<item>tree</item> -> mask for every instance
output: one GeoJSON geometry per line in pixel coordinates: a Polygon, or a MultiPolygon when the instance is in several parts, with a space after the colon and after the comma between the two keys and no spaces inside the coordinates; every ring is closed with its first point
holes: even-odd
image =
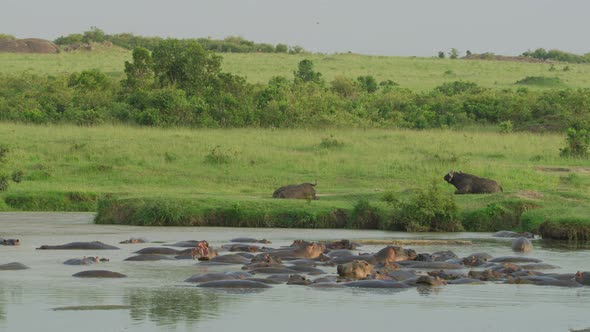
{"type": "Polygon", "coordinates": [[[82,41],[86,43],[95,42],[101,42],[105,41],[107,36],[106,35],[103,30],[100,29],[95,26],[92,26],[89,31],[85,31],[83,35],[82,41]]]}
{"type": "Polygon", "coordinates": [[[154,76],[153,65],[153,60],[149,50],[141,47],[133,49],[133,62],[126,61],[124,71],[127,78],[121,83],[125,86],[131,89],[141,88],[145,88],[149,86],[153,83],[154,76]]]}
{"type": "Polygon", "coordinates": [[[287,53],[288,51],[288,46],[285,44],[277,44],[275,48],[275,53],[287,53]]]}
{"type": "Polygon", "coordinates": [[[449,53],[449,58],[452,59],[457,59],[459,55],[459,51],[455,48],[454,49],[453,47],[449,53]]]}
{"type": "Polygon", "coordinates": [[[362,88],[369,93],[372,93],[378,90],[379,87],[374,77],[370,75],[365,75],[367,76],[360,76],[356,79],[361,87],[362,88]]]}
{"type": "Polygon", "coordinates": [[[466,51],[466,56],[471,56],[472,54],[473,53],[469,50],[466,51]]]}
{"type": "Polygon", "coordinates": [[[154,74],[157,81],[161,86],[175,85],[186,91],[188,95],[196,95],[204,92],[212,79],[216,77],[221,71],[221,57],[209,51],[205,51],[201,45],[194,40],[187,40],[167,39],[158,44],[152,53],[154,74]]]}
{"type": "Polygon", "coordinates": [[[321,73],[313,71],[313,63],[311,60],[305,59],[300,61],[298,65],[298,70],[294,72],[295,80],[296,81],[308,82],[321,83],[321,73]]]}
{"type": "Polygon", "coordinates": [[[445,57],[445,53],[443,51],[439,51],[438,54],[438,58],[444,59],[445,57]]]}

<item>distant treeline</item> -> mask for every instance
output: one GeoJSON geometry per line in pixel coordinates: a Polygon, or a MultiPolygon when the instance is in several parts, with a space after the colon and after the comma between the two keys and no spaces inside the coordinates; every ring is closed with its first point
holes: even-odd
{"type": "Polygon", "coordinates": [[[579,55],[559,50],[553,49],[548,51],[542,48],[539,48],[531,52],[530,50],[523,53],[522,56],[525,56],[545,60],[551,60],[564,62],[575,63],[590,63],[590,52],[583,55],[579,55]]]}
{"type": "Polygon", "coordinates": [[[291,77],[275,76],[266,84],[250,84],[242,77],[221,71],[221,56],[206,50],[197,41],[165,39],[151,51],[140,47],[133,51],[133,61],[125,63],[125,79],[118,81],[97,70],[91,70],[60,76],[38,76],[28,73],[17,75],[0,75],[0,120],[30,123],[75,123],[88,126],[103,123],[119,123],[150,126],[223,127],[362,127],[443,128],[482,124],[501,124],[502,128],[521,130],[564,130],[570,127],[587,127],[590,123],[590,89],[532,91],[524,87],[502,90],[481,87],[474,83],[461,81],[446,83],[428,92],[414,92],[399,86],[392,79],[378,82],[370,75],[353,78],[340,76],[329,82],[325,81],[309,59],[301,61],[291,77]]]}
{"type": "MultiPolygon", "coordinates": [[[[64,46],[85,43],[97,43],[110,42],[114,45],[131,50],[140,47],[153,51],[156,47],[165,38],[157,37],[152,37],[138,36],[131,33],[107,34],[102,30],[93,26],[91,29],[80,34],[70,34],[66,36],[62,36],[54,40],[57,45],[64,46]]],[[[204,49],[216,52],[247,53],[257,52],[270,53],[286,53],[297,54],[306,52],[301,46],[290,46],[280,43],[276,45],[265,43],[257,43],[235,36],[231,36],[221,40],[206,38],[189,39],[199,43],[204,49]]]]}

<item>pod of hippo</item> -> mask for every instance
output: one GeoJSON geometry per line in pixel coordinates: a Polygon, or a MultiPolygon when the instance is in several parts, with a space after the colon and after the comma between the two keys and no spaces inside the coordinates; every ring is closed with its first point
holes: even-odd
{"type": "MultiPolygon", "coordinates": [[[[165,246],[147,247],[135,252],[135,256],[128,257],[125,261],[135,261],[128,264],[148,264],[143,262],[151,262],[187,259],[199,265],[229,265],[232,271],[198,274],[186,278],[184,282],[198,287],[215,288],[269,288],[277,284],[323,288],[339,288],[343,287],[405,289],[415,287],[442,287],[446,285],[483,283],[487,282],[565,287],[579,287],[590,286],[590,272],[581,271],[562,274],[549,272],[557,267],[532,257],[516,256],[493,257],[486,253],[473,253],[461,258],[451,251],[444,250],[427,253],[392,245],[386,246],[374,252],[363,252],[358,250],[359,244],[348,240],[319,242],[296,240],[289,246],[275,248],[254,246],[247,243],[270,243],[270,241],[247,238],[235,238],[219,248],[213,248],[205,240],[187,240],[168,245],[185,248],[181,250],[165,246]],[[242,271],[235,271],[235,265],[242,265],[242,271]]],[[[44,245],[37,249],[56,249],[101,250],[118,248],[107,244],[96,242],[76,242],[60,245],[44,245]]],[[[90,278],[121,278],[127,276],[117,272],[105,270],[90,270],[77,273],[73,277],[90,278]]],[[[520,253],[530,252],[533,243],[526,236],[514,237],[509,234],[505,237],[513,238],[512,249],[520,253]]],[[[86,265],[109,261],[105,258],[85,257],[65,260],[65,265],[86,265]]],[[[17,262],[0,265],[0,270],[23,270],[29,267],[17,262]]]]}

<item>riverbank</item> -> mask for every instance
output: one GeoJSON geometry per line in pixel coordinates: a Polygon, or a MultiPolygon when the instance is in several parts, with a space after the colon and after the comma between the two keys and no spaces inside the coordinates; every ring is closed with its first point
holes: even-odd
{"type": "MultiPolygon", "coordinates": [[[[497,180],[505,192],[491,195],[454,195],[464,229],[472,231],[492,231],[506,229],[534,231],[540,229],[542,223],[590,225],[590,162],[586,160],[561,158],[558,150],[565,144],[563,135],[524,133],[501,134],[485,128],[473,130],[426,130],[422,131],[371,129],[280,130],[262,129],[200,130],[139,128],[120,126],[81,127],[71,126],[35,126],[0,123],[0,140],[9,150],[1,166],[4,173],[23,171],[21,183],[10,183],[8,190],[0,194],[0,211],[98,211],[98,223],[153,225],[198,225],[221,226],[334,228],[380,228],[391,219],[393,208],[386,200],[406,200],[435,183],[443,195],[452,195],[455,189],[441,179],[450,169],[458,170],[497,180]],[[276,188],[291,183],[316,182],[319,200],[301,201],[271,199],[271,194],[276,188]]],[[[568,232],[570,238],[588,238],[583,227],[580,232],[568,232]]]]}

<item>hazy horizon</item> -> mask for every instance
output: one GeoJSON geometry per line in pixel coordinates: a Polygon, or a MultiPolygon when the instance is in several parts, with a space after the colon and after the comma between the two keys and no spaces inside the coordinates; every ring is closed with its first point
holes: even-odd
{"type": "Polygon", "coordinates": [[[487,1],[449,0],[445,1],[425,0],[412,2],[400,1],[368,0],[361,3],[353,0],[328,1],[316,0],[285,1],[281,0],[220,0],[210,1],[172,0],[166,3],[152,0],[103,1],[57,0],[46,2],[31,0],[5,0],[0,13],[0,33],[11,34],[19,38],[37,37],[53,40],[59,36],[86,31],[95,26],[110,34],[128,32],[138,35],[183,38],[209,37],[219,39],[229,36],[238,36],[260,43],[299,45],[309,51],[326,53],[347,52],[376,55],[433,56],[440,50],[447,52],[456,47],[463,55],[467,49],[475,53],[491,52],[513,56],[535,48],[558,49],[579,54],[590,52],[590,47],[584,45],[585,35],[590,29],[590,20],[585,19],[590,9],[590,3],[582,0],[557,1],[553,0],[505,0],[487,1]]]}

